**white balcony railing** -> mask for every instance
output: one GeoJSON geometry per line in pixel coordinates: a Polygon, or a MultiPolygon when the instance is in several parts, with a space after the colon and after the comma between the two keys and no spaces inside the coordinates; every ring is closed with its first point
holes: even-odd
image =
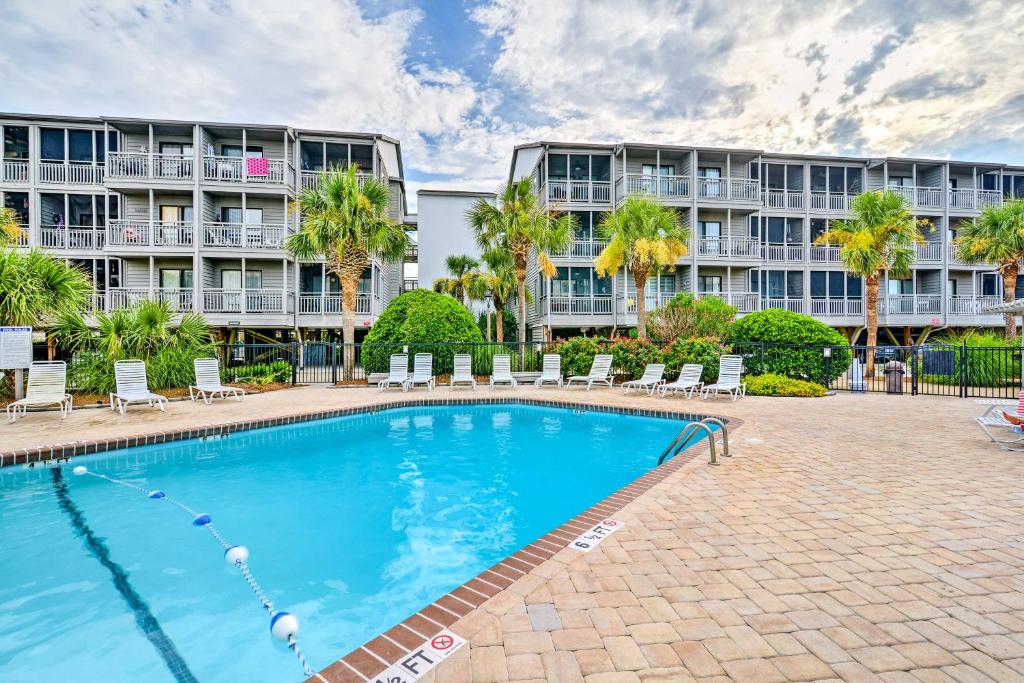
{"type": "MultiPolygon", "coordinates": [[[[301,189],[315,188],[319,186],[320,178],[323,171],[313,171],[303,170],[300,175],[301,189]]],[[[357,173],[357,180],[361,188],[367,178],[373,177],[372,173],[357,173]]]]}
{"type": "Polygon", "coordinates": [[[766,208],[780,210],[802,210],[804,207],[804,196],[802,191],[791,191],[775,189],[769,189],[764,191],[763,196],[763,204],[766,208]]]}
{"type": "Polygon", "coordinates": [[[948,299],[948,311],[950,315],[967,315],[971,316],[990,315],[981,313],[984,309],[1003,303],[1001,297],[995,296],[950,296],[948,299]]]}
{"type": "Polygon", "coordinates": [[[759,310],[760,306],[760,297],[758,293],[746,292],[730,292],[724,297],[729,304],[737,308],[740,314],[750,313],[759,310]]]}
{"type": "Polygon", "coordinates": [[[841,194],[817,191],[812,191],[810,195],[810,209],[814,211],[832,213],[848,213],[853,199],[855,195],[841,194]]]}
{"type": "Polygon", "coordinates": [[[757,259],[761,258],[760,243],[756,239],[732,237],[705,237],[698,239],[697,244],[698,256],[705,257],[713,257],[752,258],[757,259]]]}
{"type": "Polygon", "coordinates": [[[916,294],[908,294],[906,295],[885,295],[880,297],[879,304],[880,312],[884,315],[917,315],[926,314],[935,315],[941,313],[941,299],[940,295],[916,294]]]}
{"type": "Polygon", "coordinates": [[[697,196],[702,199],[728,199],[728,193],[729,185],[726,179],[720,178],[697,177],[697,196]]]}
{"type": "Polygon", "coordinates": [[[840,248],[838,245],[818,245],[812,244],[810,247],[810,261],[821,263],[838,263],[840,260],[839,256],[840,248]]]}
{"type": "Polygon", "coordinates": [[[208,289],[203,292],[204,311],[212,313],[285,313],[285,299],[283,291],[278,289],[208,289]]]}
{"type": "Polygon", "coordinates": [[[153,223],[143,220],[113,219],[107,227],[107,243],[112,246],[148,246],[191,247],[193,243],[193,225],[191,221],[154,221],[153,223]]]}
{"type": "Polygon", "coordinates": [[[938,209],[942,208],[943,196],[943,191],[939,188],[935,187],[913,186],[891,186],[886,189],[904,198],[905,201],[909,207],[923,209],[938,209]]]}
{"type": "Polygon", "coordinates": [[[810,301],[810,313],[812,316],[827,317],[862,316],[864,313],[864,304],[863,299],[851,298],[812,297],[810,301]]]}
{"type": "Polygon", "coordinates": [[[90,162],[41,161],[38,166],[39,174],[39,182],[45,184],[67,184],[102,185],[104,177],[104,165],[90,162]]]}
{"type": "Polygon", "coordinates": [[[772,297],[770,296],[761,298],[761,310],[774,309],[783,309],[798,313],[804,313],[804,301],[802,298],[788,297],[772,297]]]}
{"type": "Polygon", "coordinates": [[[949,192],[949,210],[968,211],[979,211],[984,208],[992,206],[998,206],[1002,204],[1002,195],[999,191],[991,190],[983,190],[952,188],[949,192]]]}
{"type": "Polygon", "coordinates": [[[920,262],[940,262],[942,259],[942,244],[938,242],[929,242],[925,243],[919,243],[915,245],[916,256],[916,260],[920,262]]]}
{"type": "Polygon", "coordinates": [[[10,183],[27,183],[29,178],[29,162],[26,160],[12,159],[7,159],[0,161],[0,181],[10,183]]]}
{"type": "Polygon", "coordinates": [[[804,261],[804,244],[763,244],[763,256],[764,260],[772,262],[789,261],[804,261]]]}
{"type": "MultiPolygon", "coordinates": [[[[649,294],[645,296],[645,307],[647,312],[651,312],[665,304],[675,297],[676,292],[665,292],[660,294],[649,294]]],[[[635,292],[627,293],[624,302],[620,296],[620,302],[622,302],[622,311],[627,314],[637,314],[637,296],[635,292]]]]}
{"type": "Polygon", "coordinates": [[[555,258],[575,258],[592,259],[597,257],[607,245],[608,241],[592,240],[575,240],[565,249],[552,253],[551,256],[555,258]]]}
{"type": "Polygon", "coordinates": [[[192,180],[194,176],[194,161],[192,155],[187,155],[156,153],[152,154],[141,152],[109,152],[107,156],[107,176],[111,178],[130,179],[192,180]]]}
{"type": "Polygon", "coordinates": [[[111,310],[130,307],[147,300],[165,302],[173,312],[187,312],[193,310],[193,289],[169,288],[156,288],[151,290],[147,288],[112,288],[107,291],[105,298],[111,310]]]}
{"type": "Polygon", "coordinates": [[[50,249],[83,250],[103,250],[105,233],[103,227],[43,225],[40,230],[40,237],[39,246],[50,249]]]}
{"type": "Polygon", "coordinates": [[[286,230],[284,225],[272,224],[252,224],[213,222],[204,222],[204,237],[203,246],[210,247],[267,250],[283,250],[286,230]]]}
{"type": "Polygon", "coordinates": [[[550,311],[552,315],[610,315],[612,311],[612,295],[556,295],[550,297],[550,311]]]}
{"type": "Polygon", "coordinates": [[[203,178],[208,181],[241,182],[263,184],[283,184],[285,180],[285,161],[277,159],[264,159],[267,166],[266,171],[250,172],[250,168],[259,164],[251,164],[252,158],[217,156],[205,156],[203,162],[203,178]]]}
{"type": "Polygon", "coordinates": [[[611,189],[610,182],[606,181],[571,180],[548,180],[546,187],[546,197],[549,202],[568,203],[610,203],[611,189]]]}
{"type": "Polygon", "coordinates": [[[657,176],[650,174],[626,174],[625,179],[625,190],[622,189],[622,178],[617,179],[617,197],[632,195],[637,195],[668,199],[683,199],[691,197],[689,176],[679,175],[665,175],[657,176]]]}
{"type": "Polygon", "coordinates": [[[26,224],[18,224],[18,232],[14,246],[19,247],[29,247],[31,240],[30,227],[26,224]]]}
{"type": "MultiPolygon", "coordinates": [[[[341,293],[299,293],[299,314],[325,315],[342,314],[342,308],[341,293]]],[[[372,295],[368,293],[357,293],[356,302],[356,314],[367,315],[371,313],[372,307],[372,295]]]]}

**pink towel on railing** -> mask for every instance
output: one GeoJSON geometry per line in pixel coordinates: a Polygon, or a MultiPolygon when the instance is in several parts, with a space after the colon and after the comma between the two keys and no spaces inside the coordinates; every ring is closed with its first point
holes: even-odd
{"type": "Polygon", "coordinates": [[[247,157],[246,161],[247,165],[247,174],[250,176],[269,176],[269,163],[267,158],[261,157],[247,157]]]}

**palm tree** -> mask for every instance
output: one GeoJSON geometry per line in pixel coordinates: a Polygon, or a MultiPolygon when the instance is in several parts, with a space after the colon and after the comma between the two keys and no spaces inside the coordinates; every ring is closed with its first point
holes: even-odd
{"type": "MultiPolygon", "coordinates": [[[[915,256],[915,243],[922,240],[918,230],[918,223],[910,213],[905,198],[886,189],[859,194],[852,202],[850,219],[832,221],[828,232],[818,237],[816,244],[840,244],[839,258],[848,273],[862,277],[865,281],[867,346],[873,347],[877,344],[879,283],[882,273],[887,270],[897,278],[909,277],[915,256]]],[[[873,353],[868,353],[866,363],[868,373],[873,372],[873,353]]]]}
{"type": "Polygon", "coordinates": [[[10,245],[17,245],[21,233],[21,229],[17,222],[17,216],[13,209],[6,207],[0,207],[0,247],[10,245]]]}
{"type": "Polygon", "coordinates": [[[33,250],[27,253],[20,253],[12,249],[0,249],[0,326],[36,326],[69,310],[77,310],[86,302],[93,286],[84,272],[43,251],[33,250]]]}
{"type": "MultiPolygon", "coordinates": [[[[989,207],[983,210],[979,218],[962,227],[955,242],[957,254],[960,260],[966,263],[995,263],[1003,281],[1003,302],[1010,302],[1014,300],[1021,259],[1024,258],[1024,199],[1013,199],[998,207],[989,207]]],[[[1007,313],[1005,317],[1005,335],[1008,340],[1016,340],[1016,327],[1013,314],[1007,313]]]]}
{"type": "Polygon", "coordinates": [[[673,268],[677,260],[688,252],[689,229],[680,222],[677,213],[672,209],[647,198],[631,195],[620,208],[606,215],[598,226],[597,232],[600,238],[610,241],[594,261],[597,274],[604,276],[613,276],[624,265],[632,275],[637,295],[637,330],[639,339],[647,339],[646,325],[647,321],[645,289],[648,278],[666,268],[673,268]]]}
{"type": "Polygon", "coordinates": [[[518,320],[518,342],[526,342],[526,277],[530,257],[536,252],[540,272],[547,277],[553,277],[557,270],[550,259],[550,252],[564,249],[571,243],[575,230],[575,222],[572,216],[541,206],[530,179],[525,177],[506,185],[499,190],[499,201],[496,205],[480,198],[467,213],[467,219],[474,231],[478,244],[484,252],[494,249],[504,250],[511,258],[517,282],[518,320]]]}
{"type": "Polygon", "coordinates": [[[468,255],[451,255],[446,258],[446,266],[449,276],[436,279],[433,283],[433,290],[436,292],[449,294],[465,305],[466,292],[468,283],[477,275],[476,271],[480,264],[478,260],[468,255]]]}
{"type": "MultiPolygon", "coordinates": [[[[471,300],[483,300],[489,295],[494,306],[497,321],[496,332],[496,341],[500,344],[504,342],[504,311],[507,305],[517,298],[518,281],[513,260],[507,252],[497,249],[491,249],[482,254],[481,259],[487,267],[487,271],[479,273],[469,282],[467,292],[471,300]]],[[[527,290],[526,295],[529,303],[530,294],[527,290]]]]}
{"type": "Polygon", "coordinates": [[[373,258],[389,262],[401,261],[408,245],[408,237],[400,225],[388,217],[389,193],[387,185],[371,177],[360,180],[357,176],[358,169],[354,165],[345,170],[335,168],[322,172],[316,185],[302,190],[297,196],[302,222],[301,230],[287,238],[286,250],[297,259],[325,258],[327,270],[338,277],[341,284],[345,379],[351,378],[355,363],[355,322],[358,282],[373,258]]]}

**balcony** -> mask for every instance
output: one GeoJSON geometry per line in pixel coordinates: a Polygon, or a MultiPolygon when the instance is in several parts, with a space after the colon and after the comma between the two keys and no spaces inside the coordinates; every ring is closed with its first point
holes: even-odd
{"type": "Polygon", "coordinates": [[[915,245],[916,257],[916,262],[922,262],[937,263],[942,261],[942,244],[937,242],[930,242],[926,243],[919,243],[915,245]]]}
{"type": "Polygon", "coordinates": [[[727,178],[697,177],[697,199],[712,200],[750,202],[761,202],[761,190],[759,181],[741,178],[727,178]]]}
{"type": "Polygon", "coordinates": [[[810,261],[818,263],[839,263],[840,259],[839,255],[841,247],[837,245],[818,245],[812,244],[810,247],[810,261]]]}
{"type": "MultiPolygon", "coordinates": [[[[315,188],[319,186],[320,178],[322,171],[302,171],[300,176],[301,188],[306,189],[315,188]]],[[[371,173],[357,173],[357,180],[361,188],[366,179],[374,177],[371,173]]],[[[385,179],[381,178],[382,183],[385,179]]]]}
{"type": "Polygon", "coordinates": [[[959,189],[955,188],[949,190],[949,210],[954,211],[979,211],[987,207],[998,206],[1002,205],[1002,194],[998,191],[992,190],[959,189]]]}
{"type": "Polygon", "coordinates": [[[737,308],[739,314],[743,314],[753,312],[759,310],[759,295],[756,293],[744,292],[699,292],[694,296],[698,299],[715,298],[720,299],[737,308]]]}
{"type": "Polygon", "coordinates": [[[0,181],[8,183],[27,183],[29,179],[29,162],[26,160],[12,159],[7,159],[0,161],[0,181]]]}
{"type": "Polygon", "coordinates": [[[545,185],[544,194],[548,202],[565,203],[610,203],[611,185],[609,181],[571,180],[555,180],[549,179],[545,185]]]}
{"type": "Polygon", "coordinates": [[[864,299],[853,298],[812,297],[810,301],[810,315],[818,317],[859,317],[864,315],[864,299]]]}
{"type": "Polygon", "coordinates": [[[265,250],[283,250],[286,233],[285,225],[275,224],[251,224],[212,222],[204,222],[204,233],[203,246],[215,248],[265,250]]]}
{"type": "Polygon", "coordinates": [[[879,297],[879,312],[883,315],[936,315],[941,313],[941,299],[940,295],[920,294],[909,294],[905,295],[884,295],[879,297]]]}
{"type": "Polygon", "coordinates": [[[761,259],[761,245],[756,239],[727,237],[721,238],[704,237],[697,240],[697,253],[699,257],[744,258],[761,259]]]}
{"type": "Polygon", "coordinates": [[[761,310],[776,309],[782,309],[797,313],[805,313],[803,298],[789,297],[773,297],[769,296],[761,299],[760,306],[761,310]]]}
{"type": "MultiPolygon", "coordinates": [[[[342,312],[341,293],[311,293],[305,292],[299,294],[299,314],[328,315],[340,315],[342,312]]],[[[368,293],[358,293],[356,299],[356,315],[370,315],[372,308],[371,301],[372,295],[368,293]]]]}
{"type": "Polygon", "coordinates": [[[810,192],[810,210],[818,212],[844,214],[849,212],[853,199],[856,195],[815,191],[810,192]]]}
{"type": "Polygon", "coordinates": [[[110,221],[107,230],[107,245],[114,246],[141,247],[146,246],[189,247],[193,246],[193,225],[191,221],[142,221],[123,219],[115,219],[110,221]]]}
{"type": "Polygon", "coordinates": [[[776,210],[803,210],[804,206],[804,195],[802,191],[791,191],[775,189],[768,189],[763,192],[763,207],[776,210]]]}
{"type": "Polygon", "coordinates": [[[255,184],[285,184],[285,164],[284,160],[248,157],[205,156],[203,160],[203,180],[210,181],[255,184]]]}
{"type": "Polygon", "coordinates": [[[142,301],[161,301],[166,303],[173,312],[187,312],[193,310],[193,289],[182,289],[158,288],[154,289],[142,288],[110,288],[106,294],[106,301],[109,305],[111,310],[131,307],[142,301]]]}
{"type": "MultiPolygon", "coordinates": [[[[647,312],[651,312],[672,300],[678,292],[666,292],[659,294],[649,294],[645,296],[645,307],[647,312]]],[[[628,314],[637,314],[637,297],[635,292],[631,292],[626,295],[621,312],[628,314]]]]}
{"type": "Polygon", "coordinates": [[[566,249],[560,250],[551,254],[552,258],[569,258],[594,259],[601,253],[608,243],[607,241],[593,240],[574,240],[566,249]]]}
{"type": "Polygon", "coordinates": [[[109,152],[107,158],[107,177],[113,179],[145,180],[150,179],[176,181],[191,181],[194,177],[194,161],[191,155],[181,155],[156,153],[152,154],[135,152],[109,152]]]}
{"type": "Polygon", "coordinates": [[[204,312],[213,313],[286,313],[284,292],[279,289],[207,289],[203,293],[204,312]]]}
{"type": "Polygon", "coordinates": [[[948,299],[948,313],[951,315],[970,316],[991,315],[999,315],[997,314],[983,314],[982,311],[990,307],[1002,304],[1002,298],[998,296],[950,296],[948,299]]]}
{"type": "Polygon", "coordinates": [[[30,227],[26,224],[18,224],[18,233],[13,246],[26,248],[30,246],[31,237],[30,232],[30,227]]]}
{"type": "Polygon", "coordinates": [[[74,250],[103,250],[105,234],[103,227],[78,226],[42,225],[40,231],[40,237],[39,246],[49,249],[74,250]]]}
{"type": "Polygon", "coordinates": [[[886,189],[902,197],[910,208],[916,209],[937,210],[942,208],[942,200],[943,192],[940,188],[919,186],[915,187],[911,186],[891,186],[886,189]]]}
{"type": "Polygon", "coordinates": [[[670,200],[691,198],[691,186],[689,176],[676,175],[626,174],[624,179],[621,177],[616,180],[616,198],[635,195],[670,200]]]}
{"type": "Polygon", "coordinates": [[[104,165],[90,162],[41,161],[38,166],[39,174],[38,182],[42,184],[102,185],[104,177],[104,165]]]}
{"type": "Polygon", "coordinates": [[[805,245],[794,243],[782,244],[773,244],[769,243],[763,245],[764,260],[771,262],[796,261],[804,261],[805,245]]]}
{"type": "Polygon", "coordinates": [[[556,295],[550,297],[550,314],[555,315],[610,315],[612,311],[612,295],[556,295]]]}

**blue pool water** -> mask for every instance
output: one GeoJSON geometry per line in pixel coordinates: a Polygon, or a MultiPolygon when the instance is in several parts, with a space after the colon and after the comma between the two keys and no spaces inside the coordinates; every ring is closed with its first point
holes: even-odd
{"type": "Polygon", "coordinates": [[[300,621],[299,641],[312,666],[318,670],[650,469],[682,425],[679,421],[516,405],[480,405],[409,408],[239,433],[218,440],[180,442],[79,459],[63,467],[59,483],[48,469],[0,469],[0,681],[298,681],[304,678],[294,655],[269,635],[268,620],[236,569],[227,565],[216,542],[181,511],[134,490],[70,471],[75,464],[147,489],[160,489],[211,517],[227,541],[250,547],[249,567],[278,608],[293,612],[300,621]]]}

